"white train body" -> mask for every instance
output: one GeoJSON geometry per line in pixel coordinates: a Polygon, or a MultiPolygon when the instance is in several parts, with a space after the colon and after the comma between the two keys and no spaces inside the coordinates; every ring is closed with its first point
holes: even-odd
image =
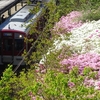
{"type": "MultiPolygon", "coordinates": [[[[35,19],[36,21],[37,16],[40,16],[42,12],[42,8],[44,7],[40,7],[39,13],[38,11],[36,14],[31,14],[29,10],[32,9],[34,9],[34,6],[32,5],[29,6],[27,5],[25,6],[18,11],[12,16],[5,21],[5,22],[0,25],[0,65],[3,65],[5,63],[10,63],[14,65],[18,65],[19,62],[23,59],[21,55],[22,55],[24,48],[25,50],[26,43],[24,41],[24,37],[26,37],[29,33],[30,28],[28,26],[28,28],[24,25],[33,24],[34,24],[35,19]],[[33,19],[33,21],[31,22],[28,20],[33,19]]],[[[23,61],[22,65],[26,64],[23,61]]]]}

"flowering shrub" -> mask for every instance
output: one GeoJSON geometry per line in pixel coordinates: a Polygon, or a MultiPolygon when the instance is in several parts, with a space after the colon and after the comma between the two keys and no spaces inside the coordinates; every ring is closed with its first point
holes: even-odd
{"type": "MultiPolygon", "coordinates": [[[[92,77],[92,79],[90,78],[86,78],[83,83],[87,86],[92,86],[96,89],[100,89],[100,84],[99,80],[100,76],[100,53],[99,55],[100,51],[100,20],[97,20],[89,21],[89,19],[83,23],[77,19],[75,19],[80,17],[81,20],[82,16],[82,13],[75,11],[73,11],[65,17],[63,16],[58,23],[57,22],[54,28],[55,32],[56,33],[61,35],[60,36],[57,40],[54,41],[55,51],[58,50],[60,50],[66,47],[69,47],[69,49],[72,53],[72,54],[69,58],[68,56],[63,59],[60,63],[61,64],[64,66],[66,66],[62,72],[66,72],[68,73],[76,66],[77,66],[79,71],[78,74],[83,75],[83,72],[86,67],[88,67],[92,69],[91,72],[95,73],[95,72],[97,73],[95,78],[92,77]],[[69,35],[69,39],[68,36],[64,34],[68,33],[67,34],[70,32],[71,34],[69,35]],[[57,32],[59,31],[59,33],[57,32]],[[59,30],[60,29],[60,32],[59,30]]],[[[73,88],[74,84],[75,83],[68,82],[73,85],[72,86],[73,88]]],[[[63,56],[65,56],[64,54],[63,56]]]]}
{"type": "Polygon", "coordinates": [[[74,66],[78,66],[79,70],[79,73],[83,73],[82,72],[85,66],[86,67],[90,67],[94,70],[100,70],[100,66],[99,68],[100,64],[100,54],[96,54],[86,53],[87,54],[76,55],[72,55],[74,56],[67,58],[69,59],[63,59],[63,61],[61,61],[62,66],[63,65],[66,65],[70,71],[74,66]]]}
{"type": "Polygon", "coordinates": [[[89,52],[94,53],[100,53],[100,45],[99,47],[100,43],[99,45],[100,37],[100,28],[99,23],[100,25],[100,20],[96,21],[93,21],[85,23],[80,27],[75,29],[71,31],[72,33],[71,37],[70,35],[70,40],[68,41],[68,45],[71,45],[72,47],[73,52],[77,51],[75,52],[79,53],[85,53],[89,52]]]}
{"type": "MultiPolygon", "coordinates": [[[[77,53],[81,53],[79,54],[84,53],[90,52],[93,53],[99,53],[100,51],[100,42],[99,44],[100,38],[100,20],[96,21],[87,22],[85,23],[80,26],[77,26],[77,27],[74,25],[70,26],[74,28],[71,29],[70,27],[71,36],[70,34],[69,39],[67,42],[66,37],[67,36],[63,36],[63,39],[62,37],[54,43],[55,47],[60,47],[64,44],[70,46],[71,50],[73,50],[74,54],[75,52],[77,53]]],[[[69,23],[66,23],[66,25],[63,25],[64,28],[65,26],[65,29],[67,24],[69,25],[69,23]]],[[[62,22],[60,26],[62,27],[62,26],[62,22]]],[[[63,33],[64,35],[67,31],[63,33]]],[[[66,22],[66,20],[64,21],[66,22]]]]}
{"type": "Polygon", "coordinates": [[[90,67],[92,69],[90,73],[92,72],[96,72],[97,74],[97,75],[93,80],[93,76],[92,79],[88,79],[86,78],[84,82],[85,85],[88,86],[94,86],[96,90],[97,89],[100,89],[100,84],[99,86],[100,82],[99,80],[100,76],[100,73],[99,75],[100,71],[100,55],[96,54],[85,53],[87,54],[76,55],[72,55],[74,56],[67,58],[69,59],[63,59],[63,61],[61,61],[62,66],[63,65],[66,65],[66,69],[64,70],[67,70],[69,73],[73,68],[73,67],[77,66],[78,68],[78,74],[83,75],[85,67],[88,67],[86,68],[90,67]]]}
{"type": "Polygon", "coordinates": [[[54,29],[53,28],[54,33],[59,34],[63,34],[67,32],[69,32],[74,28],[78,27],[82,25],[82,22],[77,19],[82,16],[82,13],[77,11],[73,11],[66,16],[62,16],[60,19],[60,21],[55,24],[54,29]]]}

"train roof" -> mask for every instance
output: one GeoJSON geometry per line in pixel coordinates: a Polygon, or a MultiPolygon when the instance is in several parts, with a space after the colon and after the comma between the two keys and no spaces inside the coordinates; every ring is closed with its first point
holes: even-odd
{"type": "Polygon", "coordinates": [[[31,6],[26,6],[22,9],[11,18],[10,21],[14,21],[17,22],[15,21],[20,22],[25,22],[29,16],[30,14],[29,9],[34,8],[31,6]]]}
{"type": "Polygon", "coordinates": [[[12,16],[5,21],[5,22],[0,25],[0,30],[13,30],[17,31],[15,30],[20,31],[27,33],[29,31],[28,27],[27,29],[25,25],[27,25],[33,23],[34,23],[34,22],[36,18],[36,17],[40,15],[42,10],[42,7],[40,7],[40,11],[35,14],[31,14],[29,10],[32,9],[34,9],[34,6],[32,5],[29,6],[27,5],[22,8],[12,16]],[[32,22],[28,20],[30,20],[33,19],[33,21],[32,22]]]}

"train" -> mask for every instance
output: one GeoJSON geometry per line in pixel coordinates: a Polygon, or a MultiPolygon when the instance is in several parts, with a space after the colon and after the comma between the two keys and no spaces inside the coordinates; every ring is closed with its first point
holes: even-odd
{"type": "MultiPolygon", "coordinates": [[[[28,46],[29,48],[28,43],[25,43],[24,39],[29,36],[30,28],[31,27],[27,27],[24,25],[34,24],[36,20],[36,18],[40,16],[41,19],[42,12],[44,8],[43,4],[42,7],[41,5],[39,11],[34,14],[30,12],[30,9],[34,9],[35,4],[29,4],[31,5],[26,5],[24,6],[14,14],[5,20],[0,26],[0,65],[7,64],[18,65],[19,62],[23,59],[22,54],[25,48],[26,49],[28,46]],[[28,21],[30,20],[32,19],[32,21],[28,21]]],[[[25,65],[25,62],[24,62],[20,65],[25,65]]]]}

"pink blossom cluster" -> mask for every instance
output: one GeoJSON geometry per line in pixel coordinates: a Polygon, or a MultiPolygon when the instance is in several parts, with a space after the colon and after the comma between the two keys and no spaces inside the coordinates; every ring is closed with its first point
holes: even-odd
{"type": "Polygon", "coordinates": [[[100,90],[100,80],[99,79],[95,80],[91,78],[92,79],[85,78],[84,83],[85,86],[88,87],[94,87],[94,89],[99,90],[100,90]]]}
{"type": "Polygon", "coordinates": [[[75,86],[74,82],[70,82],[69,80],[68,84],[69,88],[73,88],[75,86]]]}
{"type": "Polygon", "coordinates": [[[82,13],[78,11],[72,11],[72,12],[67,15],[68,16],[63,16],[61,17],[59,22],[56,23],[53,29],[54,33],[59,34],[66,34],[64,33],[69,32],[74,28],[76,28],[82,25],[83,24],[81,20],[78,19],[82,16],[82,13]]]}
{"type": "Polygon", "coordinates": [[[85,67],[89,67],[93,69],[93,71],[96,71],[97,72],[96,81],[95,79],[91,79],[87,78],[84,80],[84,85],[90,87],[92,86],[96,89],[100,90],[100,54],[96,54],[95,52],[95,54],[87,53],[86,54],[76,55],[72,55],[74,56],[67,58],[69,59],[64,59],[60,62],[61,64],[66,66],[66,69],[70,71],[70,69],[71,71],[73,67],[77,66],[79,69],[79,74],[81,74],[82,76],[83,72],[83,71],[85,67]]]}
{"type": "Polygon", "coordinates": [[[85,53],[87,54],[76,55],[72,55],[74,56],[67,58],[69,59],[64,59],[60,62],[62,65],[66,65],[69,70],[70,70],[75,66],[77,66],[79,68],[79,72],[82,73],[83,69],[86,67],[90,67],[94,70],[100,70],[100,55],[99,54],[85,53]]]}
{"type": "Polygon", "coordinates": [[[46,69],[44,65],[43,64],[39,64],[37,69],[36,70],[37,73],[46,73],[46,69]]]}

